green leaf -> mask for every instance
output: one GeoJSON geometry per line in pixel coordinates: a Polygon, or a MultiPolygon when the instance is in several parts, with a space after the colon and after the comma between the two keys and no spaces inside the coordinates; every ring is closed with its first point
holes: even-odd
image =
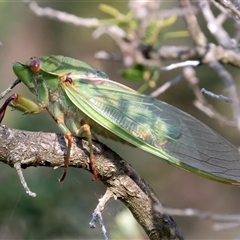
{"type": "Polygon", "coordinates": [[[174,32],[170,32],[164,33],[163,38],[164,39],[174,38],[187,37],[189,36],[189,32],[187,31],[178,31],[174,32]]]}
{"type": "Polygon", "coordinates": [[[132,81],[143,81],[144,79],[143,74],[144,76],[144,70],[145,70],[143,66],[144,65],[135,65],[134,67],[126,69],[127,70],[122,71],[121,76],[126,79],[132,81]]]}
{"type": "Polygon", "coordinates": [[[118,17],[120,16],[118,15],[122,15],[117,9],[111,6],[104,4],[100,4],[99,7],[100,10],[112,16],[117,18],[118,17]]]}

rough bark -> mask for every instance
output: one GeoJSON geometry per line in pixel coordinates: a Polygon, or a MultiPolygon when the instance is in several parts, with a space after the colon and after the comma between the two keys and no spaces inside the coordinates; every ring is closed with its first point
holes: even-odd
{"type": "MultiPolygon", "coordinates": [[[[115,153],[102,144],[94,142],[94,150],[95,164],[98,174],[99,180],[103,182],[107,188],[114,194],[115,198],[123,202],[129,209],[135,218],[144,229],[150,239],[183,239],[176,224],[172,218],[166,214],[162,213],[157,206],[162,206],[161,202],[148,184],[133,170],[131,166],[122,159],[115,153]]],[[[23,168],[34,166],[37,167],[43,166],[48,167],[58,167],[63,164],[66,147],[64,136],[60,134],[37,132],[30,132],[11,129],[4,126],[0,126],[0,161],[13,167],[16,162],[19,162],[23,168]]],[[[88,143],[80,138],[74,138],[74,142],[71,154],[71,159],[70,166],[90,171],[88,160],[88,143]]]]}

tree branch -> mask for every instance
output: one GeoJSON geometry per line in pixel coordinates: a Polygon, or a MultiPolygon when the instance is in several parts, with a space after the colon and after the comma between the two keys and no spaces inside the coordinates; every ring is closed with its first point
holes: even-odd
{"type": "Polygon", "coordinates": [[[232,1],[226,0],[213,0],[218,3],[226,9],[227,9],[235,15],[238,20],[239,20],[240,16],[240,12],[236,6],[235,7],[233,3],[230,2],[232,1]]]}
{"type": "MultiPolygon", "coordinates": [[[[135,218],[144,229],[150,239],[154,240],[159,239],[183,239],[174,220],[166,214],[155,210],[155,206],[162,205],[157,197],[149,185],[145,183],[131,167],[131,166],[104,145],[94,142],[94,149],[95,165],[99,178],[118,200],[122,201],[129,209],[135,218]]],[[[0,161],[13,167],[15,163],[20,163],[22,168],[26,168],[32,166],[58,167],[62,165],[64,161],[64,155],[66,148],[65,140],[63,135],[59,134],[36,132],[30,132],[10,129],[4,126],[0,126],[0,161]]],[[[70,166],[90,171],[88,160],[88,146],[87,142],[78,138],[74,138],[74,142],[72,148],[70,166]]]]}
{"type": "MultiPolygon", "coordinates": [[[[186,24],[193,40],[196,46],[205,48],[207,44],[207,40],[200,27],[198,23],[196,15],[192,12],[191,14],[191,12],[183,16],[186,22],[186,24]]],[[[188,0],[179,0],[180,6],[184,8],[191,8],[191,2],[188,0]]]]}

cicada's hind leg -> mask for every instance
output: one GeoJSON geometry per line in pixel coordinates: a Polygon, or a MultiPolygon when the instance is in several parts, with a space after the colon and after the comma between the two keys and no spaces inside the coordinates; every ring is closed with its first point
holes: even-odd
{"type": "Polygon", "coordinates": [[[89,154],[90,152],[89,161],[90,167],[93,174],[93,180],[97,180],[98,178],[97,172],[95,167],[93,153],[92,136],[91,129],[89,124],[83,124],[79,130],[78,132],[78,136],[82,136],[84,134],[87,138],[89,145],[89,154]]]}
{"type": "Polygon", "coordinates": [[[72,133],[69,131],[65,125],[66,124],[60,123],[58,122],[59,127],[63,130],[65,138],[66,138],[67,142],[67,150],[64,162],[64,168],[63,173],[61,177],[61,178],[58,179],[59,182],[63,182],[64,178],[65,179],[67,172],[70,160],[71,151],[73,139],[72,133]]]}
{"type": "MultiPolygon", "coordinates": [[[[94,164],[93,152],[92,139],[92,135],[90,130],[90,126],[87,124],[85,124],[81,126],[75,134],[80,137],[84,135],[85,137],[86,135],[89,145],[89,153],[90,151],[89,161],[90,167],[94,177],[93,176],[93,180],[97,180],[98,177],[97,174],[94,164]]],[[[70,156],[72,144],[72,139],[73,137],[71,133],[63,122],[60,122],[60,118],[57,118],[56,121],[63,132],[67,141],[67,151],[64,163],[64,169],[62,177],[57,181],[62,182],[64,179],[67,173],[68,168],[70,159],[70,156]]],[[[72,119],[72,126],[74,125],[74,121],[72,119]]]]}

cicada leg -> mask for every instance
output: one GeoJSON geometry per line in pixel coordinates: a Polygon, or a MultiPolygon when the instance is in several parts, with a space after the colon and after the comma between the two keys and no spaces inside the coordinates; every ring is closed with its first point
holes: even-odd
{"type": "Polygon", "coordinates": [[[83,124],[79,130],[78,134],[79,136],[83,134],[81,133],[85,133],[86,136],[89,144],[89,151],[90,155],[89,158],[89,162],[91,169],[92,172],[94,177],[93,176],[93,180],[97,180],[98,178],[97,172],[94,164],[93,149],[92,140],[92,136],[91,129],[89,124],[84,124],[84,126],[83,124]]]}
{"type": "MultiPolygon", "coordinates": [[[[72,145],[72,135],[70,131],[69,131],[67,127],[63,122],[61,117],[59,116],[56,118],[55,119],[58,124],[58,125],[63,132],[67,141],[67,151],[64,163],[64,170],[62,175],[60,179],[57,180],[60,182],[62,182],[64,180],[67,173],[68,168],[70,160],[71,149],[72,145]]],[[[92,140],[92,136],[90,128],[91,127],[87,124],[83,124],[79,129],[76,135],[80,137],[81,136],[86,136],[89,144],[89,153],[90,151],[89,161],[90,167],[94,177],[93,176],[93,180],[97,180],[97,173],[94,164],[93,151],[92,140]]]]}
{"type": "Polygon", "coordinates": [[[67,149],[65,158],[64,163],[64,168],[62,176],[58,179],[58,182],[63,182],[65,178],[67,173],[70,160],[71,151],[72,145],[72,140],[73,136],[71,132],[65,124],[64,121],[64,114],[61,110],[60,104],[56,102],[53,106],[52,111],[47,107],[46,109],[58,125],[59,129],[60,128],[64,135],[66,140],[67,140],[67,149]]]}
{"type": "Polygon", "coordinates": [[[0,109],[0,123],[1,123],[5,114],[6,108],[9,106],[22,112],[25,114],[35,114],[40,113],[43,109],[43,107],[42,107],[31,100],[18,94],[13,94],[7,99],[0,109]]]}
{"type": "MultiPolygon", "coordinates": [[[[72,136],[71,132],[66,132],[68,133],[64,133],[66,134],[64,135],[67,141],[67,150],[64,163],[64,168],[62,176],[57,180],[62,183],[65,178],[67,173],[70,160],[71,150],[72,144],[72,140],[73,136],[72,136]]],[[[66,127],[60,124],[60,128],[66,127]]]]}
{"type": "MultiPolygon", "coordinates": [[[[59,107],[56,103],[55,108],[56,115],[54,115],[50,112],[48,108],[44,107],[41,106],[29,99],[18,94],[13,94],[7,99],[0,109],[0,123],[1,123],[6,111],[6,108],[9,106],[22,112],[25,114],[35,114],[39,113],[45,108],[55,120],[62,131],[67,141],[67,150],[64,163],[64,170],[62,175],[60,179],[57,181],[62,182],[65,178],[68,169],[70,158],[72,143],[72,138],[73,138],[72,134],[65,124],[63,118],[64,120],[64,115],[65,114],[60,111],[59,112],[59,107]]],[[[97,180],[97,174],[96,170],[94,166],[93,151],[92,140],[92,136],[90,128],[91,127],[87,124],[83,124],[78,130],[76,135],[79,136],[86,135],[89,144],[90,154],[89,160],[90,164],[91,170],[94,176],[94,180],[97,180]]]]}

